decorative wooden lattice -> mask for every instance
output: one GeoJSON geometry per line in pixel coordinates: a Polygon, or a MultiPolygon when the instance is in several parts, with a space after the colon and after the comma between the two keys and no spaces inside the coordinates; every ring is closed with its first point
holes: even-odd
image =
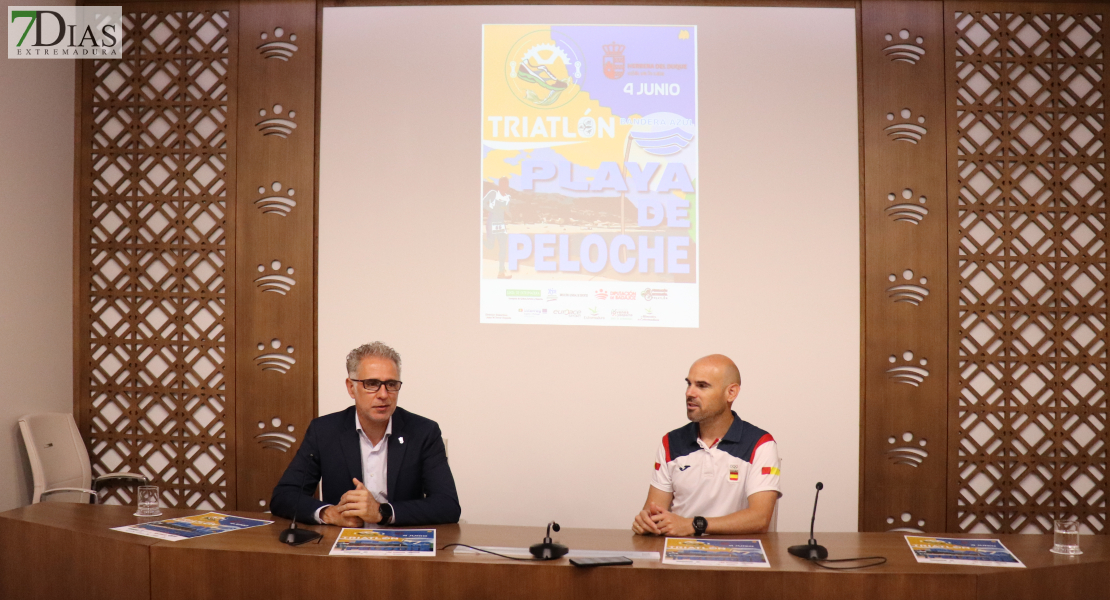
{"type": "Polygon", "coordinates": [[[949,105],[954,124],[949,176],[954,185],[950,199],[954,238],[950,255],[951,311],[955,334],[950,338],[953,382],[952,443],[949,474],[956,530],[974,532],[1051,532],[1053,517],[1077,516],[1084,532],[1107,533],[1107,473],[1107,238],[1104,15],[1051,12],[954,12],[955,37],[949,105]]]}
{"type": "MultiPolygon", "coordinates": [[[[228,490],[233,484],[233,447],[229,447],[227,420],[234,414],[229,360],[232,250],[228,232],[234,186],[228,183],[232,108],[234,55],[229,11],[124,12],[126,42],[122,60],[93,61],[86,71],[84,144],[81,236],[88,241],[81,282],[87,297],[87,349],[81,349],[88,375],[79,409],[95,473],[127,470],[144,473],[160,486],[164,505],[219,509],[229,504],[228,490]]],[[[131,490],[123,487],[108,491],[108,502],[131,503],[131,490]]]]}

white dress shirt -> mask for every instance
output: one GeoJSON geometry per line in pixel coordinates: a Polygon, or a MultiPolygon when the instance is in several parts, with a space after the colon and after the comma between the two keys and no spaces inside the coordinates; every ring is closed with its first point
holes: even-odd
{"type": "Polygon", "coordinates": [[[385,433],[377,445],[373,444],[363,429],[356,412],[356,428],[359,434],[363,476],[361,481],[379,504],[388,504],[387,477],[388,442],[392,432],[392,417],[390,417],[385,433]]]}
{"type": "MultiPolygon", "coordinates": [[[[356,412],[355,417],[355,427],[359,436],[360,455],[362,464],[362,476],[361,481],[376,501],[380,504],[388,504],[387,474],[388,462],[388,441],[392,433],[392,416],[389,421],[385,433],[377,445],[373,444],[364,430],[356,412]]],[[[324,523],[321,517],[323,510],[332,505],[326,505],[319,508],[314,515],[317,522],[324,523]]],[[[392,516],[390,522],[395,521],[392,516]]]]}

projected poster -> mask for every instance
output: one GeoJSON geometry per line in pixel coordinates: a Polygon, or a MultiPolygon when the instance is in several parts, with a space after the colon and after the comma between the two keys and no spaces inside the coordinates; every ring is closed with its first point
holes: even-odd
{"type": "Polygon", "coordinates": [[[673,327],[699,326],[698,257],[698,172],[696,27],[690,26],[568,25],[485,25],[483,29],[482,146],[480,205],[480,322],[509,323],[673,327]]]}

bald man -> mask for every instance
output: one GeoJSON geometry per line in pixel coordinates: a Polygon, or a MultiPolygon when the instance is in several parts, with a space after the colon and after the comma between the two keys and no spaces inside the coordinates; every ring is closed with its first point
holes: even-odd
{"type": "Polygon", "coordinates": [[[685,536],[709,534],[742,534],[767,532],[777,500],[781,495],[779,461],[776,443],[769,433],[740,419],[731,408],[740,391],[740,374],[734,362],[724,355],[711,355],[698,360],[691,366],[686,381],[686,413],[690,423],[665,435],[658,450],[654,473],[644,507],[635,517],[632,528],[635,533],[644,535],[685,536]]]}

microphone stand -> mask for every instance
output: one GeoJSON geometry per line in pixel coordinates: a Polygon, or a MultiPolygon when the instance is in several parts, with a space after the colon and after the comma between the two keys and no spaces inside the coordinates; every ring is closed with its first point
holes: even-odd
{"type": "Polygon", "coordinates": [[[788,552],[792,555],[812,561],[828,559],[828,552],[826,548],[817,544],[814,535],[814,528],[817,505],[820,491],[823,489],[823,484],[819,481],[816,486],[815,502],[811,522],[810,537],[807,544],[788,547],[788,552]]]}
{"type": "MultiPolygon", "coordinates": [[[[312,530],[297,528],[297,512],[299,508],[299,501],[295,509],[293,519],[289,528],[282,531],[279,535],[279,541],[292,546],[298,546],[308,542],[322,538],[322,534],[312,530]]],[[[298,489],[303,492],[303,485],[307,479],[303,474],[301,484],[298,489]]],[[[308,457],[315,459],[314,455],[310,453],[308,457]]]]}
{"type": "Polygon", "coordinates": [[[552,530],[559,532],[560,526],[553,521],[548,524],[546,535],[542,543],[534,544],[529,549],[530,553],[537,559],[542,560],[552,560],[557,559],[567,554],[569,550],[567,546],[553,542],[550,536],[552,530]]]}

